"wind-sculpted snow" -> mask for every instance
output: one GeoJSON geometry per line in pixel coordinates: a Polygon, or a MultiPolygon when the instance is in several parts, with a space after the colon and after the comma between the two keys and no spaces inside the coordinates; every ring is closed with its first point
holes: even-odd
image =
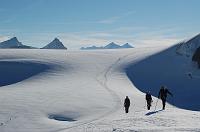
{"type": "Polygon", "coordinates": [[[30,61],[0,61],[0,86],[4,86],[9,85],[22,81],[38,74],[46,71],[50,69],[50,67],[48,65],[36,62],[30,61]]]}
{"type": "Polygon", "coordinates": [[[151,56],[133,65],[130,65],[126,70],[127,75],[135,86],[144,93],[150,91],[153,96],[157,97],[158,95],[159,90],[162,85],[166,86],[172,92],[174,96],[173,97],[169,96],[167,100],[171,104],[183,109],[198,111],[200,110],[199,99],[199,95],[200,91],[199,86],[199,79],[198,74],[200,75],[198,70],[195,70],[196,67],[192,67],[194,66],[191,61],[191,58],[185,56],[181,56],[177,54],[176,53],[176,46],[174,46],[162,52],[161,52],[151,56]]]}

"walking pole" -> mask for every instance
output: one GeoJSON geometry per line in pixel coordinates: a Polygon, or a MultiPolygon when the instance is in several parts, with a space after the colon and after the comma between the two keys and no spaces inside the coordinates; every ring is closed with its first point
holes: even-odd
{"type": "Polygon", "coordinates": [[[146,109],[146,99],[145,102],[144,109],[146,109]]]}
{"type": "Polygon", "coordinates": [[[172,107],[175,108],[175,105],[173,95],[172,98],[172,107]]]}
{"type": "Polygon", "coordinates": [[[155,110],[153,111],[156,111],[157,104],[159,99],[157,97],[156,105],[155,106],[155,110]]]}

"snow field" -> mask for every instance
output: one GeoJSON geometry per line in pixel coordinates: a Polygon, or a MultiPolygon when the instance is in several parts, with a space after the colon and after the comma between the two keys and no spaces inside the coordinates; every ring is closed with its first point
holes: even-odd
{"type": "MultiPolygon", "coordinates": [[[[0,55],[1,62],[5,61],[21,63],[26,62],[34,67],[31,71],[37,71],[38,67],[34,64],[44,65],[48,67],[45,71],[40,71],[33,75],[30,75],[24,79],[12,84],[1,87],[0,92],[1,93],[0,100],[0,131],[5,132],[63,132],[70,131],[81,132],[85,131],[89,132],[114,131],[118,132],[125,131],[200,131],[199,112],[181,109],[171,105],[167,104],[165,111],[161,111],[161,102],[159,99],[155,112],[154,109],[158,98],[153,98],[154,102],[151,111],[147,111],[145,107],[144,93],[140,91],[140,86],[137,82],[137,86],[130,81],[126,73],[126,67],[133,66],[148,58],[149,56],[167,48],[168,47],[147,47],[145,48],[140,48],[117,50],[74,51],[57,50],[1,50],[0,55]],[[123,101],[126,95],[130,96],[131,102],[130,113],[125,114],[123,108],[123,101]]],[[[17,72],[15,76],[21,76],[17,72]]],[[[16,66],[12,64],[13,68],[16,66]]]]}

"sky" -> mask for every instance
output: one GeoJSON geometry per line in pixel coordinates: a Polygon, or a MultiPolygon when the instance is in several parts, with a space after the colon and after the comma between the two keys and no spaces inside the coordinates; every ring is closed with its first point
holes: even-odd
{"type": "Polygon", "coordinates": [[[192,37],[200,32],[200,19],[199,15],[200,11],[199,4],[200,6],[200,0],[0,0],[0,42],[16,36],[21,43],[36,47],[42,47],[52,41],[56,37],[60,39],[67,48],[72,49],[78,49],[81,47],[96,45],[97,46],[105,45],[111,42],[114,42],[118,44],[130,43],[134,46],[150,46],[153,44],[161,45],[172,44],[179,42],[192,37]]]}

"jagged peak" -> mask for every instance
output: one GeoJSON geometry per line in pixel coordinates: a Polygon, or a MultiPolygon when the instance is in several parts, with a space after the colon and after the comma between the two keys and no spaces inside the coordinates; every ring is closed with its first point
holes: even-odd
{"type": "Polygon", "coordinates": [[[118,45],[116,43],[112,42],[107,45],[118,45]]]}
{"type": "Polygon", "coordinates": [[[55,39],[54,37],[54,40],[50,42],[50,43],[43,47],[43,49],[67,49],[60,40],[56,37],[55,39]]]}
{"type": "Polygon", "coordinates": [[[17,37],[12,37],[11,40],[17,40],[17,37]]]}
{"type": "Polygon", "coordinates": [[[18,37],[13,37],[3,42],[10,41],[14,41],[19,42],[17,38],[18,37]]]}
{"type": "Polygon", "coordinates": [[[126,43],[122,46],[129,45],[131,44],[128,43],[126,43]]]}
{"type": "Polygon", "coordinates": [[[54,41],[61,41],[57,38],[58,37],[54,38],[53,42],[54,41]]]}
{"type": "Polygon", "coordinates": [[[124,48],[133,48],[133,46],[128,43],[126,43],[120,47],[124,48]]]}

